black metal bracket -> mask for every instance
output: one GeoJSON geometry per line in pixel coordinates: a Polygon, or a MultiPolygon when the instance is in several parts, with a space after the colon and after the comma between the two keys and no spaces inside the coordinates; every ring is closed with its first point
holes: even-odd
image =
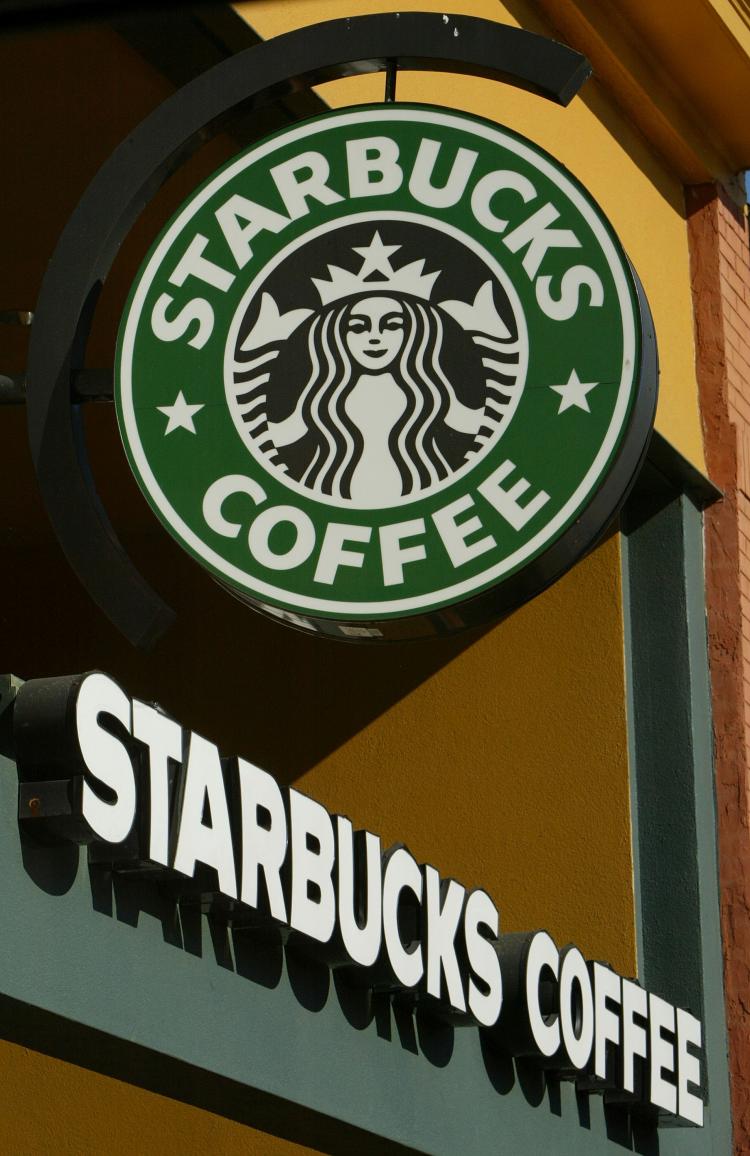
{"type": "Polygon", "coordinates": [[[427,13],[394,13],[334,20],[298,30],[243,51],[203,73],[158,107],[117,149],[95,177],[66,225],[44,278],[32,329],[27,380],[27,417],[32,456],[46,510],[68,560],[94,600],[132,644],[146,649],[172,624],[174,613],[133,566],[119,541],[98,496],[88,463],[75,386],[82,369],[90,324],[102,285],[121,243],[144,207],[171,173],[210,136],[218,132],[231,112],[256,109],[292,91],[346,76],[409,69],[472,74],[511,84],[566,106],[592,72],[586,57],[545,37],[478,18],[427,13]]]}
{"type": "MultiPolygon", "coordinates": [[[[114,386],[112,370],[82,369],[71,375],[71,401],[77,403],[95,401],[112,402],[114,386]]],[[[25,404],[27,396],[27,380],[24,374],[7,375],[0,373],[0,405],[8,405],[25,404]]]]}
{"type": "Polygon", "coordinates": [[[38,841],[53,844],[59,841],[90,842],[91,835],[81,817],[81,796],[84,777],[79,775],[69,779],[32,782],[23,781],[19,782],[18,809],[18,819],[28,834],[38,841]]]}

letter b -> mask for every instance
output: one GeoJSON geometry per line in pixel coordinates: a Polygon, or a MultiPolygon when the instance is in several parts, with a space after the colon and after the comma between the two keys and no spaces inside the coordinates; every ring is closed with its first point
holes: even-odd
{"type": "Polygon", "coordinates": [[[397,143],[390,138],[379,136],[346,142],[350,197],[364,197],[374,195],[385,195],[398,191],[403,181],[403,172],[398,163],[399,150],[397,143]]]}

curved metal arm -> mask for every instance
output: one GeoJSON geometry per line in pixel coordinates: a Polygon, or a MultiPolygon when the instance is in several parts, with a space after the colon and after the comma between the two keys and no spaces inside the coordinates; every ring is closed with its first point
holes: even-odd
{"type": "Polygon", "coordinates": [[[43,282],[33,327],[28,370],[27,414],[31,452],[48,514],[69,562],[99,606],[134,645],[146,648],[158,639],[172,622],[174,613],[139,574],[121,546],[100,501],[90,472],[78,407],[71,402],[71,377],[82,368],[89,326],[101,287],[121,242],[148,201],[178,164],[218,129],[231,111],[275,99],[280,92],[337,78],[387,69],[394,61],[402,69],[439,70],[478,75],[509,83],[564,105],[572,99],[592,70],[582,55],[542,36],[477,18],[418,13],[393,13],[336,20],[295,31],[237,54],[196,78],[157,108],[113,153],[89,186],[61,236],[43,282]]]}

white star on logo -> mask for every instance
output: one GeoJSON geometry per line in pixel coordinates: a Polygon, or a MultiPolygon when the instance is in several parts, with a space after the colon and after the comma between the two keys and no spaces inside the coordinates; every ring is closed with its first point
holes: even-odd
{"type": "Polygon", "coordinates": [[[393,270],[389,257],[400,249],[401,245],[384,245],[378,231],[376,231],[369,246],[363,247],[354,247],[353,251],[363,257],[363,264],[359,274],[359,278],[363,278],[374,272],[378,272],[387,278],[393,276],[393,270]]]}
{"type": "Polygon", "coordinates": [[[161,406],[156,408],[169,418],[164,432],[165,436],[177,429],[182,428],[194,434],[196,433],[193,418],[204,406],[204,404],[188,404],[181,389],[174,402],[171,406],[161,406]]]}
{"type": "Polygon", "coordinates": [[[581,382],[574,368],[566,384],[549,386],[549,388],[559,393],[562,399],[558,410],[558,415],[570,408],[576,407],[588,413],[591,413],[587,398],[587,394],[600,383],[596,382],[581,382]]]}

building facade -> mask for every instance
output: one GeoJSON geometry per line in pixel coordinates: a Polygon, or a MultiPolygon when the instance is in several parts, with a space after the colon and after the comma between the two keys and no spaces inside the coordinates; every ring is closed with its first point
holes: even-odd
{"type": "Polygon", "coordinates": [[[205,137],[150,196],[116,254],[96,306],[76,403],[95,486],[127,555],[175,613],[174,623],[148,648],[131,645],[78,580],[52,529],[34,466],[43,438],[27,443],[26,412],[38,383],[29,372],[29,324],[55,244],[90,181],[120,142],[182,86],[234,55],[299,28],[349,16],[417,11],[448,21],[437,2],[329,4],[321,0],[251,0],[190,10],[68,12],[12,5],[0,43],[9,101],[2,134],[14,179],[6,189],[1,423],[6,478],[1,525],[8,560],[3,615],[5,660],[3,761],[7,931],[0,953],[0,988],[6,1012],[0,1063],[15,1111],[0,1124],[3,1148],[20,1152],[407,1152],[750,1152],[748,727],[750,606],[750,245],[741,172],[750,165],[750,133],[742,115],[750,95],[750,14],[739,0],[688,0],[677,18],[636,0],[617,4],[456,0],[451,10],[562,41],[589,59],[594,73],[566,107],[488,75],[398,67],[395,101],[449,107],[504,125],[552,154],[597,200],[638,272],[653,314],[660,364],[659,404],[649,454],[620,514],[585,557],[544,592],[487,626],[403,642],[353,644],[299,632],[236,601],[166,535],[133,482],[101,375],[112,371],[117,327],[138,268],[159,230],[198,183],[251,142],[325,110],[381,102],[387,94],[381,60],[342,78],[289,87],[205,137]],[[292,787],[465,886],[484,889],[498,906],[503,933],[546,929],[560,949],[569,944],[701,1020],[704,1124],[694,1129],[610,1091],[548,1074],[532,1060],[510,1057],[479,1032],[354,985],[292,945],[201,910],[198,902],[69,845],[45,844],[17,822],[17,741],[12,734],[13,697],[24,681],[104,670],[131,694],[292,787]]]}

